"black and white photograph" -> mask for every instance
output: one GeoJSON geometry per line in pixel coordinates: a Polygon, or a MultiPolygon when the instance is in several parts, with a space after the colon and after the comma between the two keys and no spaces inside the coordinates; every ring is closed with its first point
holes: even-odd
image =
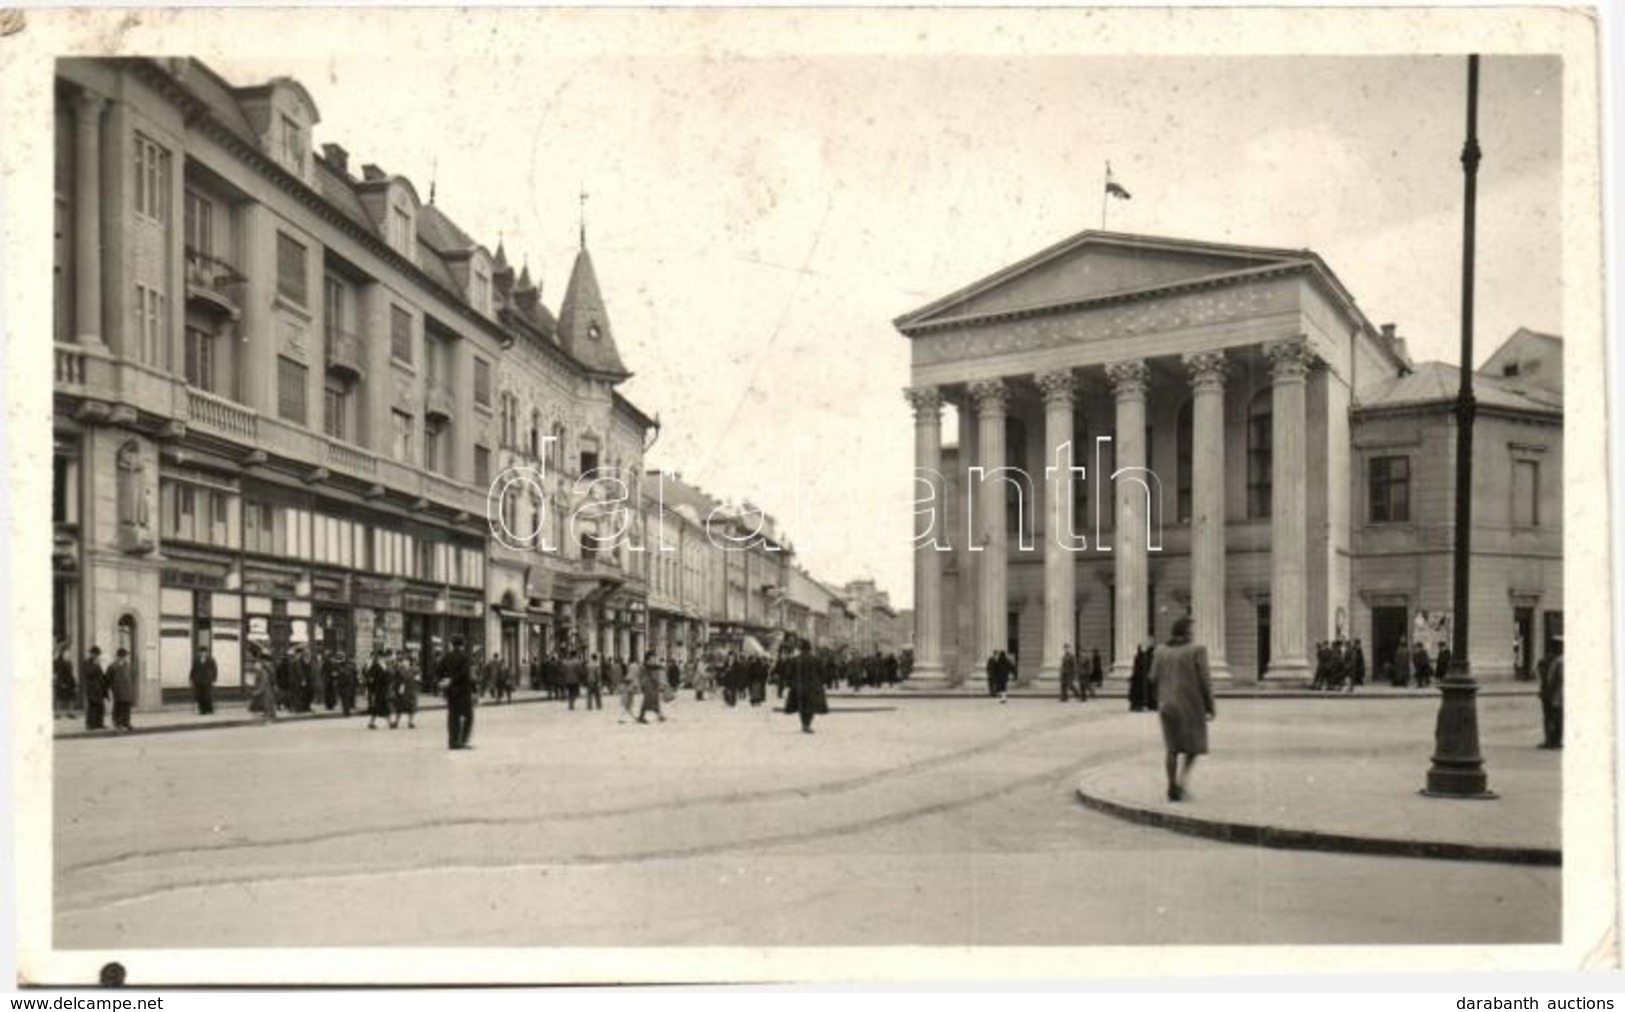
{"type": "Polygon", "coordinates": [[[7,147],[4,170],[9,632],[18,984],[227,985],[768,982],[1059,979],[1126,974],[1591,969],[1617,966],[1614,643],[1596,24],[1559,10],[412,10],[14,11],[0,40],[7,147]]]}

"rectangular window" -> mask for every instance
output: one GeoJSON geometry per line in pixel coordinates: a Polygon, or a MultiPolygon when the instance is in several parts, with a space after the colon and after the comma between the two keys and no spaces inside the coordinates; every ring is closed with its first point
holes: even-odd
{"type": "Polygon", "coordinates": [[[343,330],[344,287],[340,279],[328,274],[324,279],[324,336],[330,348],[343,330]]]}
{"type": "Polygon", "coordinates": [[[442,472],[446,464],[444,446],[446,426],[444,422],[425,419],[424,427],[424,457],[423,466],[429,471],[442,472]]]}
{"type": "Polygon", "coordinates": [[[307,282],[307,249],[303,244],[287,235],[279,232],[277,248],[277,294],[300,306],[306,306],[308,301],[307,282]]]}
{"type": "Polygon", "coordinates": [[[53,522],[58,523],[77,523],[78,517],[77,489],[78,477],[78,459],[72,456],[59,454],[53,458],[53,522]]]}
{"type": "Polygon", "coordinates": [[[393,358],[408,364],[413,363],[412,321],[409,313],[397,306],[391,306],[391,353],[393,358]]]}
{"type": "Polygon", "coordinates": [[[185,242],[186,251],[198,253],[205,257],[213,256],[213,241],[212,202],[205,197],[191,190],[187,190],[185,194],[184,216],[185,242]]]}
{"type": "Polygon", "coordinates": [[[135,136],[135,209],[137,214],[159,222],[167,220],[167,198],[169,171],[169,153],[151,139],[138,132],[135,136]]]}
{"type": "Polygon", "coordinates": [[[388,240],[392,246],[402,253],[410,255],[413,239],[410,214],[405,208],[398,206],[392,206],[390,215],[388,240]]]}
{"type": "Polygon", "coordinates": [[[489,314],[491,310],[491,278],[482,271],[477,270],[473,272],[473,299],[474,307],[480,312],[489,314]]]}
{"type": "Polygon", "coordinates": [[[1537,461],[1515,460],[1513,464],[1512,486],[1513,494],[1512,523],[1516,528],[1532,528],[1540,525],[1539,497],[1539,465],[1537,461]]]}
{"type": "Polygon", "coordinates": [[[1369,519],[1371,523],[1406,523],[1410,521],[1409,506],[1409,456],[1372,457],[1368,464],[1369,519]]]}
{"type": "Polygon", "coordinates": [[[307,385],[308,369],[304,364],[282,356],[278,356],[278,418],[300,425],[308,425],[307,385]]]}
{"type": "Polygon", "coordinates": [[[165,296],[157,289],[138,284],[136,288],[136,302],[135,309],[138,359],[146,364],[156,367],[163,367],[162,357],[165,310],[165,296]]]}
{"type": "Polygon", "coordinates": [[[348,405],[349,392],[347,384],[336,378],[330,377],[326,380],[324,394],[324,430],[327,435],[337,439],[346,440],[350,439],[349,432],[348,405]]]}
{"type": "Polygon", "coordinates": [[[474,449],[474,481],[477,486],[484,488],[490,484],[490,452],[488,448],[477,445],[474,449]]]}
{"type": "Polygon", "coordinates": [[[397,410],[392,410],[393,444],[392,448],[394,458],[403,463],[413,463],[413,447],[414,417],[410,414],[397,410]]]}
{"type": "Polygon", "coordinates": [[[188,327],[186,331],[185,372],[186,381],[189,385],[211,393],[216,391],[215,372],[215,334],[204,329],[188,327]]]}
{"type": "Polygon", "coordinates": [[[491,407],[491,371],[490,362],[477,357],[474,360],[474,401],[476,405],[491,407]]]}

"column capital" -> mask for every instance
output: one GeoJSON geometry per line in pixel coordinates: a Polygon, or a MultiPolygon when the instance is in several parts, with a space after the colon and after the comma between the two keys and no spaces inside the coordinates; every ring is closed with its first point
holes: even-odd
{"type": "Polygon", "coordinates": [[[968,387],[969,392],[974,401],[979,415],[1003,415],[1007,410],[1009,394],[1009,388],[1002,379],[985,379],[970,383],[968,387]]]}
{"type": "Polygon", "coordinates": [[[1187,354],[1182,358],[1188,372],[1192,389],[1196,391],[1222,391],[1229,366],[1228,360],[1222,350],[1214,350],[1187,354]]]}
{"type": "Polygon", "coordinates": [[[99,115],[107,100],[103,95],[82,87],[73,100],[80,114],[80,124],[84,125],[87,121],[94,123],[89,117],[99,115]]]}
{"type": "Polygon", "coordinates": [[[940,389],[936,387],[913,387],[904,389],[903,394],[913,411],[916,421],[922,423],[933,421],[940,422],[943,399],[940,389]]]}
{"type": "Polygon", "coordinates": [[[1076,391],[1076,379],[1071,369],[1061,369],[1037,374],[1035,378],[1038,386],[1042,392],[1045,405],[1064,404],[1069,406],[1074,403],[1076,391]]]}
{"type": "Polygon", "coordinates": [[[1270,363],[1272,379],[1276,382],[1303,380],[1315,357],[1306,338],[1298,337],[1265,343],[1263,353],[1270,363]]]}
{"type": "Polygon", "coordinates": [[[1149,368],[1144,360],[1125,360],[1107,363],[1104,368],[1109,382],[1117,399],[1144,396],[1149,380],[1149,368]]]}

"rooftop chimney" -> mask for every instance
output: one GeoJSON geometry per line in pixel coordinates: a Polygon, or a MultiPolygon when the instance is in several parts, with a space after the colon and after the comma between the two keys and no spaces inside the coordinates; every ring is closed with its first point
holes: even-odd
{"type": "Polygon", "coordinates": [[[340,173],[348,174],[348,152],[341,146],[335,143],[324,143],[322,147],[326,161],[340,173]]]}
{"type": "Polygon", "coordinates": [[[1392,344],[1396,337],[1396,323],[1385,323],[1381,325],[1382,335],[1385,341],[1392,344]]]}
{"type": "Polygon", "coordinates": [[[369,182],[383,181],[386,177],[385,173],[378,165],[369,163],[362,167],[363,175],[364,179],[369,182]]]}

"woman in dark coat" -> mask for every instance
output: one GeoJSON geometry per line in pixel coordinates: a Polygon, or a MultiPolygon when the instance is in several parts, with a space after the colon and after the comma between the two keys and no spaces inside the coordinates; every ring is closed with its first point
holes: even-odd
{"type": "Polygon", "coordinates": [[[1207,721],[1216,716],[1206,648],[1190,641],[1191,620],[1186,616],[1175,621],[1169,642],[1153,654],[1148,681],[1159,701],[1159,711],[1166,752],[1166,769],[1169,801],[1186,800],[1186,787],[1196,757],[1208,752],[1207,721]],[[1180,754],[1185,757],[1182,771],[1177,768],[1180,754]]]}
{"type": "Polygon", "coordinates": [[[822,671],[809,655],[807,642],[801,641],[799,654],[787,658],[781,666],[781,676],[789,687],[784,712],[798,714],[803,733],[811,733],[814,716],[829,713],[822,671]]]}

